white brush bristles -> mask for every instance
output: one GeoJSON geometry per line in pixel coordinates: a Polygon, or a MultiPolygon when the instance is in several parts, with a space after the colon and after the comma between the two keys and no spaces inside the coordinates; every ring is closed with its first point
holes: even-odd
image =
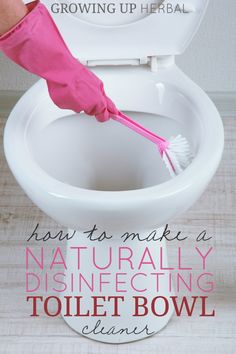
{"type": "Polygon", "coordinates": [[[173,177],[179,174],[185,169],[189,166],[192,160],[192,156],[189,143],[188,143],[187,139],[183,137],[180,135],[176,136],[178,137],[171,137],[169,141],[169,144],[166,150],[163,154],[163,159],[172,177],[173,177]]]}

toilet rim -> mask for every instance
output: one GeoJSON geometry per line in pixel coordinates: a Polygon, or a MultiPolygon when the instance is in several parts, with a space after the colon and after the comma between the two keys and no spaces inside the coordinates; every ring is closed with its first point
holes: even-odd
{"type": "Polygon", "coordinates": [[[127,203],[134,200],[143,202],[147,200],[161,199],[187,190],[206,179],[210,179],[215,172],[222,155],[224,136],[222,123],[219,114],[214,105],[205,93],[195,84],[191,87],[191,93],[186,91],[186,94],[194,97],[194,102],[203,114],[199,116],[204,118],[204,112],[208,119],[201,119],[204,124],[204,129],[210,129],[211,133],[207,139],[203,139],[198,151],[197,155],[189,167],[179,175],[172,179],[157,185],[134,190],[114,191],[105,191],[93,190],[77,187],[60,181],[50,175],[39,166],[34,160],[25,141],[25,137],[27,129],[27,124],[22,130],[22,120],[27,113],[28,114],[27,123],[33,118],[36,105],[33,110],[26,109],[25,115],[21,111],[28,106],[29,102],[28,95],[35,90],[42,89],[42,79],[29,90],[22,97],[18,102],[12,111],[7,122],[4,133],[4,147],[5,153],[8,163],[17,179],[28,183],[33,182],[33,186],[42,192],[58,198],[63,198],[88,202],[92,201],[93,203],[101,206],[105,203],[113,204],[117,202],[123,202],[127,203]],[[204,171],[203,167],[207,163],[208,169],[204,171]],[[214,154],[212,154],[212,145],[214,148],[214,154]],[[22,169],[22,165],[27,166],[27,168],[22,169]],[[14,140],[14,144],[10,143],[14,140]]]}

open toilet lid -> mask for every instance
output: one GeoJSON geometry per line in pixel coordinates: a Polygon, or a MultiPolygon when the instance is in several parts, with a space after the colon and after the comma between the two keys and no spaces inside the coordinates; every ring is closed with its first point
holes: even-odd
{"type": "Polygon", "coordinates": [[[145,62],[148,57],[153,56],[181,54],[186,48],[192,39],[200,24],[206,10],[209,0],[185,0],[181,1],[175,0],[133,0],[129,2],[121,0],[117,1],[104,0],[101,2],[97,0],[84,0],[77,2],[70,0],[42,0],[49,10],[52,15],[68,46],[74,55],[82,61],[95,60],[111,60],[140,59],[141,62],[145,62]],[[156,13],[156,6],[160,6],[156,13]]]}

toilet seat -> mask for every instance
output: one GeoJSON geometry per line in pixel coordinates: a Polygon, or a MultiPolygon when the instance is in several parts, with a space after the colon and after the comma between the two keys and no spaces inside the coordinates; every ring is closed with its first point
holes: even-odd
{"type": "MultiPolygon", "coordinates": [[[[174,64],[171,68],[159,70],[158,73],[152,73],[147,67],[138,67],[131,71],[129,67],[120,67],[118,71],[111,68],[96,68],[95,72],[101,77],[104,82],[109,94],[121,104],[121,109],[127,110],[155,113],[159,110],[164,116],[177,117],[183,117],[182,123],[187,125],[189,118],[197,124],[191,128],[197,139],[194,145],[196,156],[191,165],[180,175],[163,183],[145,188],[134,190],[115,191],[91,190],[74,186],[69,183],[63,183],[43,170],[32,154],[31,143],[36,135],[51,121],[72,113],[68,111],[62,111],[53,104],[49,97],[46,84],[41,80],[37,83],[22,97],[13,110],[9,118],[5,129],[4,138],[5,153],[9,164],[15,176],[27,193],[31,190],[31,200],[54,219],[72,229],[74,228],[78,221],[78,214],[73,212],[75,204],[79,209],[79,214],[81,218],[81,228],[88,226],[87,211],[87,206],[91,208],[92,202],[94,211],[94,219],[99,224],[107,226],[104,222],[104,214],[117,208],[117,217],[109,220],[109,228],[115,229],[124,225],[132,228],[134,224],[136,228],[148,226],[153,217],[150,207],[159,216],[157,222],[160,227],[170,219],[165,207],[166,202],[172,200],[170,215],[177,216],[180,211],[186,210],[206,187],[216,170],[223,151],[223,129],[221,119],[218,112],[208,96],[179,69],[174,64]],[[117,84],[126,79],[125,87],[129,82],[135,91],[128,102],[124,91],[123,101],[127,105],[122,105],[122,97],[115,97],[117,84]],[[139,99],[138,89],[142,81],[146,94],[143,100],[139,99]],[[174,105],[174,98],[179,105],[179,112],[176,108],[178,104],[174,105]],[[56,203],[57,207],[54,214],[52,206],[56,203]],[[150,93],[157,94],[157,101],[150,93]],[[70,200],[71,205],[65,204],[65,200],[70,200]],[[148,91],[144,84],[151,85],[148,91]],[[60,219],[57,214],[61,208],[60,219]],[[172,107],[169,103],[172,96],[172,107]],[[148,205],[148,213],[144,206],[148,205]],[[202,169],[207,165],[207,170],[202,169]],[[45,108],[48,114],[45,116],[45,108]],[[135,203],[135,214],[133,209],[135,203]],[[32,140],[28,140],[31,135],[32,140]],[[136,215],[140,215],[140,220],[136,215]],[[207,134],[210,130],[211,134],[207,134]]],[[[91,211],[88,216],[93,219],[93,212],[91,211]]],[[[95,128],[97,123],[93,120],[95,128]]],[[[130,86],[126,89],[130,91],[130,86]]]]}
{"type": "MultiPolygon", "coordinates": [[[[150,57],[166,55],[174,55],[182,53],[190,43],[199,26],[207,8],[209,0],[190,0],[181,2],[185,12],[167,13],[167,7],[164,13],[150,13],[146,16],[133,22],[133,16],[129,14],[131,18],[129,23],[114,25],[104,23],[104,25],[94,23],[94,16],[99,19],[101,15],[88,13],[88,15],[81,18],[69,13],[52,13],[53,17],[63,36],[71,52],[81,61],[89,64],[91,60],[94,66],[94,60],[98,64],[109,63],[113,65],[122,60],[123,64],[130,60],[137,61],[141,63],[147,63],[150,57]]],[[[172,8],[176,8],[180,2],[175,0],[161,0],[162,6],[172,6],[172,8]]],[[[55,2],[54,0],[41,0],[51,12],[52,7],[55,2]]],[[[137,5],[137,13],[141,12],[142,0],[135,0],[131,2],[137,5]]],[[[121,21],[124,16],[117,7],[116,15],[121,21]]],[[[94,2],[90,0],[84,0],[79,3],[86,4],[94,2]]],[[[159,0],[151,0],[144,3],[160,3],[159,0]]],[[[110,21],[108,15],[102,17],[102,21],[110,21]]],[[[65,3],[65,1],[58,1],[57,3],[65,3]]],[[[102,1],[107,4],[108,0],[102,1]]],[[[125,3],[123,0],[118,3],[125,3]]],[[[67,1],[70,3],[74,1],[67,1]]]]}

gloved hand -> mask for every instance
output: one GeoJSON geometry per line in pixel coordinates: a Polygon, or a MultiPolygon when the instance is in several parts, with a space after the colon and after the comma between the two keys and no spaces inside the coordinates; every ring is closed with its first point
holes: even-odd
{"type": "Polygon", "coordinates": [[[95,115],[99,121],[105,121],[109,119],[110,114],[117,114],[118,112],[113,102],[106,96],[102,82],[99,78],[72,56],[49,13],[44,5],[37,1],[28,5],[29,13],[12,29],[0,37],[0,49],[12,60],[24,68],[28,71],[46,79],[50,96],[56,105],[64,109],[69,109],[78,112],[83,111],[90,115],[95,115]]]}

